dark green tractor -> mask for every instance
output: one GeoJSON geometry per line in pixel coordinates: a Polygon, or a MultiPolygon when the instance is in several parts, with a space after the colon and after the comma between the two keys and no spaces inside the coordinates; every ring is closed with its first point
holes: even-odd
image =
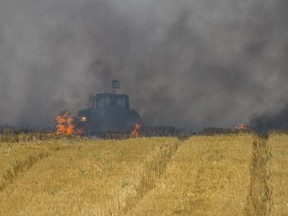
{"type": "Polygon", "coordinates": [[[134,128],[135,124],[140,121],[140,117],[138,113],[134,110],[130,108],[128,95],[124,94],[116,94],[114,89],[120,87],[120,82],[114,80],[112,83],[113,93],[107,93],[97,94],[94,96],[90,97],[90,107],[86,109],[80,110],[78,113],[78,121],[77,127],[84,129],[86,135],[99,135],[107,133],[117,133],[126,132],[134,128]]]}

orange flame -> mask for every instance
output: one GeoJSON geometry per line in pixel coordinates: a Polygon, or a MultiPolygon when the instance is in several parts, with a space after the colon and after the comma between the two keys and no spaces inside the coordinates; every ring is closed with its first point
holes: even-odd
{"type": "Polygon", "coordinates": [[[69,135],[73,134],[75,126],[73,123],[73,116],[67,111],[62,115],[58,115],[55,120],[57,121],[57,127],[56,125],[57,131],[56,129],[56,134],[62,134],[69,135]]]}
{"type": "Polygon", "coordinates": [[[246,130],[249,128],[244,124],[240,124],[236,126],[235,129],[236,130],[246,130]]]}
{"type": "Polygon", "coordinates": [[[56,130],[57,128],[56,133],[58,135],[62,134],[63,135],[71,135],[73,134],[78,135],[82,135],[84,134],[84,130],[81,128],[76,128],[76,126],[73,121],[74,118],[73,117],[70,113],[70,112],[67,111],[63,113],[65,114],[59,115],[55,119],[57,123],[56,130]]]}
{"type": "Polygon", "coordinates": [[[137,123],[136,122],[135,127],[131,132],[131,136],[132,135],[136,137],[140,137],[141,135],[140,131],[142,127],[143,126],[139,123],[137,123]]]}

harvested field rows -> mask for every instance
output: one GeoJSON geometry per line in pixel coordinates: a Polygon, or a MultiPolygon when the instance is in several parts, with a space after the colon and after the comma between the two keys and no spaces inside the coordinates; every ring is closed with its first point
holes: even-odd
{"type": "Polygon", "coordinates": [[[252,134],[243,134],[208,136],[195,136],[185,141],[180,141],[175,138],[145,138],[122,140],[80,140],[74,139],[52,140],[15,144],[0,143],[0,215],[59,215],[180,215],[288,215],[288,135],[273,132],[268,139],[262,138],[252,134]]]}
{"type": "Polygon", "coordinates": [[[25,172],[33,166],[37,162],[43,158],[48,157],[52,152],[57,151],[64,148],[63,143],[55,143],[46,145],[35,143],[28,145],[25,143],[21,143],[16,145],[14,144],[0,143],[0,164],[1,162],[0,170],[0,191],[4,189],[8,185],[12,183],[15,179],[21,172],[25,172]]]}
{"type": "Polygon", "coordinates": [[[269,162],[270,186],[272,192],[271,197],[271,215],[275,216],[282,215],[288,215],[288,135],[282,134],[272,134],[268,141],[268,145],[271,153],[269,162]]]}
{"type": "MultiPolygon", "coordinates": [[[[179,141],[173,138],[164,139],[160,138],[154,138],[146,139],[134,139],[122,141],[87,141],[71,144],[66,144],[66,148],[60,151],[55,152],[48,157],[36,163],[26,172],[24,172],[15,179],[13,183],[7,186],[0,194],[1,199],[6,201],[0,203],[0,215],[38,215],[39,211],[43,215],[99,215],[120,214],[125,212],[132,205],[153,187],[155,181],[164,170],[167,162],[169,158],[178,147],[179,141]]],[[[48,146],[43,143],[43,147],[48,146]]],[[[27,154],[31,153],[29,150],[27,154]]]]}
{"type": "Polygon", "coordinates": [[[251,159],[250,170],[250,187],[249,192],[247,198],[247,205],[245,211],[246,215],[258,215],[260,216],[265,215],[269,215],[270,211],[271,199],[271,190],[269,186],[269,179],[268,164],[270,152],[267,143],[267,138],[255,137],[253,144],[253,154],[251,159]]]}
{"type": "Polygon", "coordinates": [[[194,137],[182,144],[181,147],[168,165],[165,173],[156,185],[155,189],[149,192],[144,199],[139,202],[137,206],[130,211],[128,215],[243,215],[245,210],[250,182],[250,164],[253,148],[252,146],[254,137],[251,135],[235,135],[233,136],[205,137],[194,137]]]}

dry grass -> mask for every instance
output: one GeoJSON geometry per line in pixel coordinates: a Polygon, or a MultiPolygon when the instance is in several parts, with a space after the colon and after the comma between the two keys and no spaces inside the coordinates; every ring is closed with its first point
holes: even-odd
{"type": "Polygon", "coordinates": [[[245,209],[246,215],[253,216],[261,216],[270,215],[271,194],[271,190],[269,186],[269,178],[268,163],[270,155],[269,149],[267,143],[267,138],[255,137],[253,144],[253,155],[251,160],[250,171],[250,188],[249,193],[247,197],[247,205],[245,209]]]}
{"type": "MultiPolygon", "coordinates": [[[[7,185],[0,193],[1,200],[5,200],[5,202],[0,202],[0,215],[40,215],[103,215],[120,214],[124,212],[139,199],[153,186],[155,180],[162,171],[161,170],[173,151],[178,145],[177,139],[171,138],[144,138],[140,139],[133,139],[121,141],[107,141],[103,140],[91,141],[83,141],[74,143],[70,143],[71,141],[62,142],[66,148],[59,151],[50,152],[48,157],[40,159],[28,170],[21,170],[13,180],[13,183],[7,185]]],[[[25,161],[29,154],[35,155],[39,154],[38,149],[49,148],[54,143],[44,143],[37,145],[33,144],[33,148],[37,146],[37,151],[31,150],[32,144],[27,144],[26,148],[17,144],[12,147],[16,149],[23,149],[23,158],[14,157],[14,153],[10,155],[10,160],[25,161]]],[[[4,153],[9,147],[1,147],[4,153]]],[[[2,170],[7,170],[7,166],[2,170]]]]}
{"type": "Polygon", "coordinates": [[[271,215],[288,215],[288,134],[278,134],[274,133],[269,136],[268,145],[270,149],[271,153],[271,158],[269,162],[270,186],[272,191],[271,208],[271,215]]]}
{"type": "Polygon", "coordinates": [[[288,167],[288,135],[276,133],[271,134],[268,140],[256,136],[252,134],[242,134],[207,136],[196,136],[184,141],[180,141],[175,138],[145,138],[122,140],[103,140],[65,139],[38,140],[31,142],[23,141],[19,143],[0,143],[0,215],[10,216],[19,215],[121,215],[240,215],[288,215],[288,167]]]}
{"type": "Polygon", "coordinates": [[[10,143],[18,143],[29,142],[39,140],[48,140],[50,135],[48,134],[50,133],[42,132],[32,132],[26,133],[19,131],[15,129],[9,128],[7,128],[3,130],[5,131],[0,132],[0,144],[1,142],[10,143]]]}
{"type": "Polygon", "coordinates": [[[31,168],[33,165],[35,163],[43,158],[47,157],[54,151],[64,148],[64,146],[62,143],[58,143],[53,142],[53,144],[49,143],[48,145],[43,145],[44,142],[35,142],[32,144],[27,145],[26,143],[13,144],[9,143],[0,143],[0,190],[1,192],[8,185],[12,183],[19,173],[24,172],[31,168]]]}
{"type": "Polygon", "coordinates": [[[252,155],[252,145],[254,137],[251,135],[231,135],[233,136],[198,137],[194,137],[182,144],[181,147],[168,165],[165,173],[157,184],[155,189],[151,191],[145,197],[139,204],[128,213],[131,215],[243,215],[246,203],[246,197],[249,191],[250,177],[249,166],[252,155]]]}

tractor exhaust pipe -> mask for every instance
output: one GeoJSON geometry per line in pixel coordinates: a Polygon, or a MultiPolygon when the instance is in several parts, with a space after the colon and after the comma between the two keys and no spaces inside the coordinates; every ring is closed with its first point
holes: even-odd
{"type": "Polygon", "coordinates": [[[112,80],[112,93],[115,94],[116,94],[116,89],[119,89],[120,87],[120,81],[118,80],[112,80]]]}

